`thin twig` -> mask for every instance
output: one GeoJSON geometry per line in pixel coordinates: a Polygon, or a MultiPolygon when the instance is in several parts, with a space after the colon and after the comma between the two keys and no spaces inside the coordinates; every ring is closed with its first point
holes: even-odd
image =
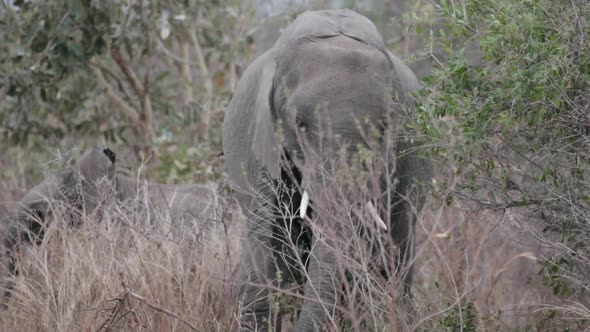
{"type": "Polygon", "coordinates": [[[170,316],[180,321],[186,325],[190,328],[195,331],[201,331],[193,325],[173,312],[167,310],[150,303],[144,298],[130,291],[129,291],[128,295],[142,302],[152,309],[170,316]]]}

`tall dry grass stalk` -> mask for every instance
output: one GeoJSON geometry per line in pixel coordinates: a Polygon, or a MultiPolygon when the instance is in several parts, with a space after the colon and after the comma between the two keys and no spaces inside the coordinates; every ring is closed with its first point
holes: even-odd
{"type": "Polygon", "coordinates": [[[236,264],[241,221],[239,213],[228,211],[226,205],[219,205],[207,220],[172,219],[166,208],[147,210],[140,208],[149,205],[141,194],[133,201],[99,206],[96,211],[83,215],[80,227],[72,228],[62,222],[71,207],[58,202],[52,205],[54,219],[47,227],[40,245],[22,245],[18,257],[18,274],[15,278],[15,288],[6,308],[0,315],[0,331],[227,331],[232,320],[234,306],[230,296],[230,276],[236,264]]]}
{"type": "MultiPolygon", "coordinates": [[[[320,173],[309,189],[313,214],[305,222],[320,239],[312,245],[330,249],[325,257],[307,257],[297,243],[302,234],[292,226],[299,221],[298,207],[279,203],[272,213],[285,221],[279,240],[294,258],[288,263],[306,279],[311,277],[306,269],[310,260],[333,259],[336,263],[335,271],[330,271],[333,286],[338,289],[336,303],[323,303],[316,288],[303,294],[303,284],[291,282],[279,289],[276,283],[268,282],[256,286],[270,288],[274,294],[269,297],[273,311],[271,319],[283,312],[283,330],[291,331],[304,299],[310,298],[320,302],[327,317],[327,331],[507,331],[561,329],[584,330],[584,321],[554,311],[570,307],[581,315],[587,312],[585,306],[554,295],[540,275],[541,260],[550,254],[550,247],[537,236],[539,230],[533,228],[527,217],[516,209],[501,212],[485,210],[461,200],[449,202],[431,197],[421,214],[417,209],[418,198],[411,193],[400,199],[412,207],[417,216],[413,292],[412,299],[404,298],[400,281],[409,271],[407,266],[396,269],[396,255],[399,249],[388,234],[380,231],[362,205],[368,200],[391,200],[387,193],[378,190],[385,174],[393,174],[382,155],[372,155],[357,164],[336,160],[334,165],[321,164],[308,167],[320,173]]],[[[433,188],[439,197],[447,197],[462,180],[463,173],[444,169],[435,176],[447,176],[450,188],[433,188]]],[[[297,189],[279,187],[275,197],[295,197],[297,189]]],[[[396,176],[389,176],[386,188],[396,188],[396,176]]],[[[389,229],[395,229],[394,220],[385,220],[389,229]]],[[[379,214],[386,215],[395,207],[390,206],[379,214]]],[[[275,257],[284,257],[285,252],[276,252],[275,257]]]]}
{"type": "MultiPolygon", "coordinates": [[[[312,209],[323,218],[321,225],[310,219],[308,223],[320,239],[316,244],[328,247],[337,267],[332,276],[339,290],[337,303],[323,303],[329,317],[327,331],[485,331],[564,328],[583,330],[582,322],[557,315],[557,319],[546,320],[548,310],[576,311],[582,316],[588,314],[586,305],[557,298],[545,287],[538,273],[540,267],[536,260],[546,254],[546,250],[515,213],[495,213],[478,210],[458,201],[447,205],[431,199],[417,220],[414,266],[413,299],[403,298],[400,279],[408,272],[404,267],[397,272],[394,260],[398,249],[388,236],[378,229],[361,205],[369,197],[377,197],[372,190],[378,186],[364,185],[380,181],[380,177],[348,169],[342,164],[338,172],[324,172],[313,193],[312,209]]],[[[144,210],[146,196],[140,195],[129,204],[111,203],[85,215],[79,227],[68,227],[63,220],[72,208],[56,202],[52,207],[55,218],[48,226],[41,244],[24,246],[18,256],[19,275],[15,277],[15,287],[7,308],[0,315],[0,331],[229,331],[236,323],[236,302],[232,295],[234,270],[240,259],[240,241],[246,223],[240,213],[222,203],[206,220],[177,220],[167,208],[144,210]]],[[[318,300],[318,292],[302,295],[302,284],[292,283],[282,288],[268,282],[257,286],[272,289],[273,314],[283,313],[283,330],[292,330],[305,296],[318,300]]],[[[298,247],[296,231],[286,226],[284,235],[279,239],[293,253],[292,268],[301,272],[303,280],[309,277],[305,269],[308,258],[305,251],[298,247]]],[[[298,217],[298,210],[280,205],[276,211],[291,225],[298,217]]],[[[410,203],[414,197],[404,197],[410,203]]]]}

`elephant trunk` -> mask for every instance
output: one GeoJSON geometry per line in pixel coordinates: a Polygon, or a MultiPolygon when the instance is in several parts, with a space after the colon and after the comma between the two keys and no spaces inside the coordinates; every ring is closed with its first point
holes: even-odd
{"type": "Polygon", "coordinates": [[[310,220],[313,233],[313,242],[309,260],[307,280],[304,291],[305,298],[302,310],[295,331],[321,331],[326,325],[330,325],[330,321],[334,315],[339,297],[338,293],[342,284],[342,272],[339,268],[343,267],[342,254],[342,238],[350,229],[344,219],[351,218],[378,233],[390,230],[384,219],[389,220],[380,216],[379,211],[369,196],[355,190],[345,191],[335,180],[336,173],[333,167],[322,167],[325,172],[323,178],[313,173],[304,175],[301,181],[301,200],[298,213],[300,218],[310,220]],[[341,209],[341,199],[348,203],[360,202],[362,212],[354,209],[341,209]],[[361,201],[355,200],[361,196],[361,201]],[[350,212],[356,215],[350,217],[350,212]]]}
{"type": "Polygon", "coordinates": [[[324,239],[315,239],[312,251],[310,257],[309,274],[305,287],[305,292],[306,298],[298,321],[296,327],[296,331],[309,332],[320,331],[329,317],[333,316],[336,305],[337,297],[337,290],[340,284],[339,279],[337,276],[335,256],[331,247],[324,239]]]}

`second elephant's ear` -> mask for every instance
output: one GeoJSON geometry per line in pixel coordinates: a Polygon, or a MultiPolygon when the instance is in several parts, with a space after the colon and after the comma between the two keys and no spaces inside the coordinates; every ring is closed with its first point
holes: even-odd
{"type": "Polygon", "coordinates": [[[394,91],[394,97],[395,101],[400,103],[403,105],[408,106],[413,104],[413,100],[411,94],[420,88],[420,84],[412,70],[399,58],[389,51],[386,51],[394,69],[393,85],[394,91]]]}
{"type": "Polygon", "coordinates": [[[270,97],[274,77],[276,69],[275,54],[272,49],[256,59],[247,69],[241,78],[231,101],[225,113],[222,132],[222,140],[226,170],[231,179],[242,189],[247,190],[255,186],[260,168],[264,168],[273,178],[277,178],[280,174],[278,141],[275,132],[275,127],[271,113],[270,97]]]}

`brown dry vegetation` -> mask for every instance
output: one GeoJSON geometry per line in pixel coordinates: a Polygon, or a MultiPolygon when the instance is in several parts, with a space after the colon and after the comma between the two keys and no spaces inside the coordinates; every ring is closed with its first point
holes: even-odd
{"type": "Polygon", "coordinates": [[[484,211],[472,211],[455,205],[453,209],[447,208],[427,214],[418,230],[417,278],[415,286],[417,301],[425,316],[435,321],[458,314],[459,306],[464,310],[472,310],[474,321],[468,322],[484,330],[501,330],[510,329],[519,330],[529,324],[534,326],[545,314],[545,307],[557,301],[548,288],[544,286],[539,275],[540,266],[536,260],[541,254],[542,248],[529,237],[505,215],[500,215],[484,211]],[[430,312],[434,303],[438,304],[439,317],[428,317],[436,312],[430,312]],[[467,302],[471,304],[472,308],[466,307],[467,302]]]}
{"type": "MultiPolygon", "coordinates": [[[[69,229],[59,222],[50,223],[41,245],[28,246],[19,254],[19,269],[14,294],[0,317],[0,331],[228,331],[234,322],[235,303],[231,298],[232,273],[239,260],[239,239],[243,233],[245,220],[236,209],[220,204],[211,220],[179,225],[164,211],[158,211],[148,219],[146,215],[132,212],[132,207],[117,205],[102,206],[100,217],[95,213],[85,216],[81,228],[69,229]],[[215,226],[204,232],[204,222],[213,222],[215,226]]],[[[570,330],[583,330],[582,322],[573,320],[544,321],[548,307],[562,303],[543,285],[538,273],[540,267],[534,259],[544,255],[540,240],[532,237],[531,229],[523,229],[517,214],[484,212],[456,203],[446,207],[431,199],[417,225],[416,267],[413,292],[415,308],[409,311],[400,301],[396,283],[388,283],[377,274],[358,263],[366,262],[367,252],[357,246],[363,238],[340,238],[333,242],[347,245],[338,261],[352,272],[340,311],[332,320],[330,330],[356,330],[435,331],[468,330],[474,326],[479,330],[520,330],[528,326],[540,330],[569,326],[570,330]]],[[[302,300],[294,288],[284,293],[296,297],[279,299],[288,308],[302,300]]],[[[69,208],[56,204],[53,211],[58,217],[69,208]]]]}
{"type": "MultiPolygon", "coordinates": [[[[197,223],[176,233],[166,216],[157,216],[152,224],[146,222],[145,217],[118,206],[103,210],[101,221],[88,215],[80,228],[68,229],[56,221],[48,227],[46,236],[40,245],[26,247],[19,256],[20,275],[16,277],[15,291],[0,319],[0,331],[228,331],[234,320],[235,304],[231,297],[231,274],[239,258],[239,239],[244,221],[239,213],[220,206],[219,212],[227,214],[224,220],[220,217],[209,234],[202,234],[197,223]]],[[[533,326],[544,316],[547,305],[559,303],[538,278],[539,267],[533,259],[542,254],[538,242],[527,242],[508,214],[503,216],[453,207],[433,209],[430,203],[424,218],[419,221],[417,253],[414,287],[415,312],[408,315],[396,299],[398,293],[391,287],[368,291],[372,296],[354,296],[355,307],[369,309],[372,305],[374,318],[382,330],[453,330],[440,324],[450,317],[458,317],[457,309],[472,310],[475,321],[464,325],[474,324],[480,330],[519,330],[529,324],[533,326]],[[474,304],[472,308],[464,307],[467,302],[474,304]],[[380,292],[385,292],[382,297],[375,297],[380,292]]],[[[359,310],[353,310],[335,319],[359,319],[359,310]]],[[[583,328],[574,322],[572,328],[583,328]]]]}
{"type": "MultiPolygon", "coordinates": [[[[171,229],[172,219],[164,212],[147,223],[145,215],[132,212],[128,205],[104,208],[100,218],[94,215],[85,216],[81,227],[69,229],[59,222],[51,224],[43,241],[38,245],[28,246],[19,254],[19,270],[13,295],[6,309],[0,311],[0,331],[228,331],[234,322],[235,302],[231,295],[231,275],[240,257],[239,238],[245,225],[242,216],[234,209],[221,206],[215,219],[217,226],[205,234],[197,223],[178,232],[171,229]]],[[[524,209],[486,210],[457,200],[447,204],[431,198],[418,222],[415,273],[413,288],[415,309],[408,311],[398,298],[398,290],[361,267],[356,271],[365,284],[376,287],[348,290],[349,297],[339,315],[332,320],[331,330],[369,330],[360,321],[369,322],[380,331],[520,331],[524,330],[549,331],[587,331],[590,318],[587,284],[580,286],[587,291],[565,298],[556,297],[540,275],[541,262],[557,249],[571,250],[562,243],[546,237],[524,209]]],[[[24,167],[18,165],[21,169],[5,177],[13,181],[0,187],[9,189],[24,188],[24,167]]],[[[436,168],[447,183],[459,183],[464,179],[452,177],[459,172],[444,172],[440,170],[466,166],[451,163],[436,168]]],[[[235,85],[239,64],[247,62],[248,56],[227,57],[231,59],[230,86],[235,85]]],[[[10,208],[15,195],[0,189],[0,211],[10,208]]],[[[358,261],[366,253],[348,251],[340,260],[344,264],[358,261]]],[[[588,108],[580,107],[573,124],[583,127],[588,108]]],[[[0,150],[0,171],[18,168],[3,161],[0,150]]],[[[182,103],[201,99],[186,93],[182,103]]],[[[199,155],[193,158],[207,166],[209,161],[199,155]]],[[[4,276],[5,257],[1,257],[0,274],[4,276]]],[[[298,295],[285,304],[302,301],[298,295]]],[[[56,215],[63,213],[63,207],[55,206],[56,215]]],[[[480,190],[494,192],[497,188],[484,187],[480,190]]],[[[448,188],[439,198],[453,192],[448,188]]],[[[241,33],[236,33],[236,40],[243,40],[241,33]]],[[[285,292],[296,296],[295,289],[285,292]]],[[[567,16],[558,22],[568,23],[567,16]]],[[[193,170],[193,164],[183,168],[193,170]]],[[[588,277],[580,274],[580,281],[588,277]]],[[[222,107],[211,108],[219,112],[222,107]]],[[[2,222],[0,232],[5,232],[2,222]]],[[[589,259],[580,254],[579,259],[589,259]]]]}
{"type": "MultiPolygon", "coordinates": [[[[75,229],[68,229],[58,222],[51,223],[41,244],[36,246],[26,246],[19,256],[19,274],[16,278],[16,286],[7,308],[0,316],[0,331],[187,331],[226,331],[230,322],[233,310],[228,279],[237,261],[237,243],[240,214],[228,211],[226,206],[218,206],[214,217],[210,220],[180,225],[170,219],[166,211],[158,211],[148,219],[146,215],[132,212],[129,205],[123,206],[118,204],[100,208],[102,216],[86,215],[82,226],[75,229]],[[214,224],[204,233],[204,222],[214,224]]],[[[68,208],[56,204],[53,212],[59,217],[68,208]]],[[[141,204],[141,196],[135,203],[141,204]]]]}

